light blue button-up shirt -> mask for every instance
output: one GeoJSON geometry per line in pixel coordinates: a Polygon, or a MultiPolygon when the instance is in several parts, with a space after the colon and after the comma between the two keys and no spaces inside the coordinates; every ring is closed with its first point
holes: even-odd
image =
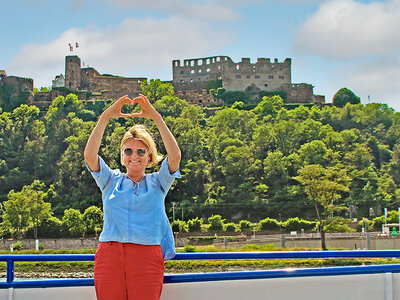
{"type": "Polygon", "coordinates": [[[164,201],[165,197],[175,178],[180,178],[180,174],[179,170],[171,175],[168,168],[167,157],[162,163],[159,172],[145,174],[142,180],[134,185],[127,175],[122,173],[118,169],[114,170],[110,169],[101,157],[99,157],[100,165],[100,171],[93,172],[88,168],[94,178],[102,193],[103,209],[103,229],[99,239],[101,242],[114,241],[125,243],[134,243],[146,245],[161,245],[163,255],[165,260],[172,259],[175,255],[175,248],[172,230],[166,214],[164,201]]]}

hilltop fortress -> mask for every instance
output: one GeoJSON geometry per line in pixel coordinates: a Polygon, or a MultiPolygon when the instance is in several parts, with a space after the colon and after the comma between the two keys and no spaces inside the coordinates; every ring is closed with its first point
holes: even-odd
{"type": "MultiPolygon", "coordinates": [[[[322,104],[325,100],[324,96],[313,95],[313,85],[304,83],[296,84],[291,83],[291,59],[287,58],[281,63],[276,58],[273,62],[268,58],[258,58],[256,63],[251,63],[249,58],[242,58],[241,62],[235,64],[229,56],[216,56],[195,59],[173,60],[172,65],[173,80],[169,82],[174,86],[175,94],[178,98],[185,99],[190,104],[197,104],[203,106],[223,104],[222,99],[209,91],[210,84],[221,88],[225,91],[238,91],[256,93],[261,91],[278,92],[285,92],[287,103],[315,103],[322,104]]],[[[65,56],[65,77],[62,73],[53,80],[53,90],[46,92],[27,93],[33,90],[33,80],[14,76],[9,76],[3,71],[0,75],[0,85],[11,85],[15,92],[25,93],[27,103],[39,106],[48,106],[54,98],[60,95],[65,95],[71,92],[75,92],[81,100],[100,100],[115,99],[125,94],[135,98],[141,91],[140,84],[148,78],[140,77],[132,78],[101,74],[92,67],[81,68],[81,59],[77,56],[65,56]]]]}

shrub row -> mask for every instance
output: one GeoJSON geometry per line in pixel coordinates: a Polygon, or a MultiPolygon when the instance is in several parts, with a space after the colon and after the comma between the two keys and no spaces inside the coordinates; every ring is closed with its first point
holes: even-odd
{"type": "Polygon", "coordinates": [[[313,230],[317,223],[297,218],[290,218],[283,222],[280,222],[275,219],[269,218],[264,219],[255,224],[254,224],[247,220],[242,220],[237,224],[232,222],[226,223],[224,219],[219,215],[214,215],[208,218],[208,224],[203,224],[203,220],[198,218],[193,219],[186,221],[176,220],[171,223],[173,232],[220,232],[224,231],[229,232],[246,231],[255,230],[272,231],[281,230],[285,232],[305,230],[313,230]]]}

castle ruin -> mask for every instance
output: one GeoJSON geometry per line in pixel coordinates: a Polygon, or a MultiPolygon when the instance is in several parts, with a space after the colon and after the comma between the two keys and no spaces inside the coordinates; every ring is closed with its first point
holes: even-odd
{"type": "Polygon", "coordinates": [[[102,75],[92,67],[84,68],[81,67],[81,59],[77,56],[66,56],[65,63],[65,87],[71,90],[82,91],[87,91],[93,93],[89,100],[106,99],[117,99],[122,95],[126,94],[130,97],[136,97],[141,92],[140,83],[148,78],[139,77],[141,78],[131,78],[116,76],[105,74],[102,75]]]}
{"type": "Polygon", "coordinates": [[[249,58],[242,58],[241,62],[237,63],[233,62],[231,58],[227,56],[216,56],[195,59],[175,60],[172,61],[173,79],[172,83],[176,91],[183,93],[198,91],[200,93],[206,87],[206,83],[210,81],[221,81],[223,88],[227,91],[247,91],[251,90],[268,91],[285,91],[287,95],[286,102],[295,103],[324,103],[325,97],[313,94],[313,85],[304,83],[298,84],[292,84],[291,79],[291,59],[287,58],[281,63],[275,58],[273,62],[268,58],[258,58],[256,63],[251,63],[249,58]]]}
{"type": "MultiPolygon", "coordinates": [[[[281,63],[275,58],[273,62],[268,58],[258,58],[256,63],[251,63],[249,58],[242,58],[241,62],[235,64],[229,56],[216,56],[195,59],[173,60],[172,65],[173,79],[170,83],[174,86],[175,94],[179,98],[184,99],[190,104],[197,104],[202,106],[217,105],[223,104],[220,98],[209,92],[207,87],[210,82],[218,83],[226,91],[239,91],[248,92],[273,91],[286,92],[286,103],[316,103],[321,104],[325,102],[325,96],[313,95],[313,85],[305,83],[293,84],[291,80],[291,59],[287,58],[281,63]]],[[[65,56],[65,78],[62,73],[53,80],[53,89],[48,92],[36,92],[34,96],[26,94],[27,103],[39,106],[48,106],[54,98],[61,95],[65,96],[72,91],[76,93],[81,100],[101,100],[116,99],[125,94],[132,98],[137,96],[141,91],[140,84],[148,78],[140,77],[130,78],[100,73],[92,67],[82,68],[80,57],[74,56],[65,56]]],[[[14,76],[8,76],[4,70],[0,70],[0,84],[8,84],[14,87],[15,93],[19,91],[33,91],[33,80],[14,76]]]]}

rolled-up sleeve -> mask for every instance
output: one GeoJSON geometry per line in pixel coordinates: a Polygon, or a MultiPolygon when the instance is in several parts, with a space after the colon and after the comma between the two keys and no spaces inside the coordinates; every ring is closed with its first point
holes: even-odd
{"type": "Polygon", "coordinates": [[[101,191],[103,191],[107,184],[110,180],[113,172],[100,156],[98,156],[99,160],[100,168],[100,170],[95,172],[91,170],[86,161],[85,162],[87,168],[90,172],[95,180],[101,191]]]}
{"type": "Polygon", "coordinates": [[[171,174],[168,167],[168,157],[163,160],[158,175],[159,181],[164,191],[168,191],[170,188],[176,177],[177,178],[181,178],[180,172],[179,169],[175,172],[171,174]]]}

